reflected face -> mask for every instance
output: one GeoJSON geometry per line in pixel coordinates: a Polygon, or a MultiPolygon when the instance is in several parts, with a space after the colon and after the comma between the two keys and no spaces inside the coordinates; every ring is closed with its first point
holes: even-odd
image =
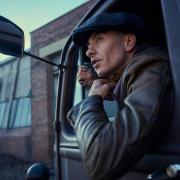
{"type": "Polygon", "coordinates": [[[117,70],[121,69],[121,67],[123,68],[127,60],[128,56],[125,46],[126,40],[126,35],[121,33],[117,31],[107,31],[105,32],[92,34],[88,41],[88,51],[87,49],[86,54],[91,60],[91,62],[93,66],[99,77],[108,77],[112,73],[117,70]]]}

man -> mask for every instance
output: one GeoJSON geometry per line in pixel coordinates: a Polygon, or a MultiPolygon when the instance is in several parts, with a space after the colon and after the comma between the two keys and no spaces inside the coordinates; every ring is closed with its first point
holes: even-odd
{"type": "MultiPolygon", "coordinates": [[[[90,59],[93,66],[99,78],[88,84],[92,84],[88,97],[71,109],[68,114],[68,118],[73,126],[77,137],[83,161],[88,172],[92,179],[116,179],[120,177],[125,173],[145,154],[147,149],[152,149],[157,142],[155,142],[162,133],[161,132],[165,128],[170,117],[171,108],[169,108],[170,98],[169,88],[170,80],[170,75],[168,62],[168,58],[164,50],[160,48],[142,44],[143,40],[144,24],[141,18],[133,14],[124,12],[122,13],[103,13],[88,20],[74,31],[73,36],[73,42],[81,47],[87,48],[86,54],[90,59]],[[103,107],[103,101],[106,99],[117,101],[118,111],[114,120],[110,122],[103,107]]],[[[80,71],[87,71],[82,69],[80,71]]]]}

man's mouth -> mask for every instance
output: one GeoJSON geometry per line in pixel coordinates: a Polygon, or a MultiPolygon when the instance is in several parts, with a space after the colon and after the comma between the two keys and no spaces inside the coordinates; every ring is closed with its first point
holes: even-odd
{"type": "Polygon", "coordinates": [[[95,68],[100,60],[101,59],[92,59],[91,62],[94,68],[95,68]]]}

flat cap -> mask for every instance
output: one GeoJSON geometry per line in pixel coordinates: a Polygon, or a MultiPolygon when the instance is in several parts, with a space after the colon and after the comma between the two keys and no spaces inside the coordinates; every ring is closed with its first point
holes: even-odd
{"type": "Polygon", "coordinates": [[[73,31],[72,38],[74,43],[81,47],[86,47],[87,43],[88,40],[92,33],[96,32],[100,31],[98,32],[109,30],[116,30],[125,33],[133,33],[137,36],[141,35],[144,29],[144,21],[139,17],[131,13],[123,12],[118,12],[114,13],[102,13],[98,15],[94,16],[90,18],[78,27],[73,31]]]}

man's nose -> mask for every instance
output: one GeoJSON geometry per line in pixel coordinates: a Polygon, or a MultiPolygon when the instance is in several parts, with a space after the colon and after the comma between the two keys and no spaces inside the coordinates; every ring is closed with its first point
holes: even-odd
{"type": "Polygon", "coordinates": [[[95,54],[95,49],[93,45],[91,44],[89,45],[88,46],[88,50],[87,48],[86,54],[89,58],[93,57],[95,54]]]}

